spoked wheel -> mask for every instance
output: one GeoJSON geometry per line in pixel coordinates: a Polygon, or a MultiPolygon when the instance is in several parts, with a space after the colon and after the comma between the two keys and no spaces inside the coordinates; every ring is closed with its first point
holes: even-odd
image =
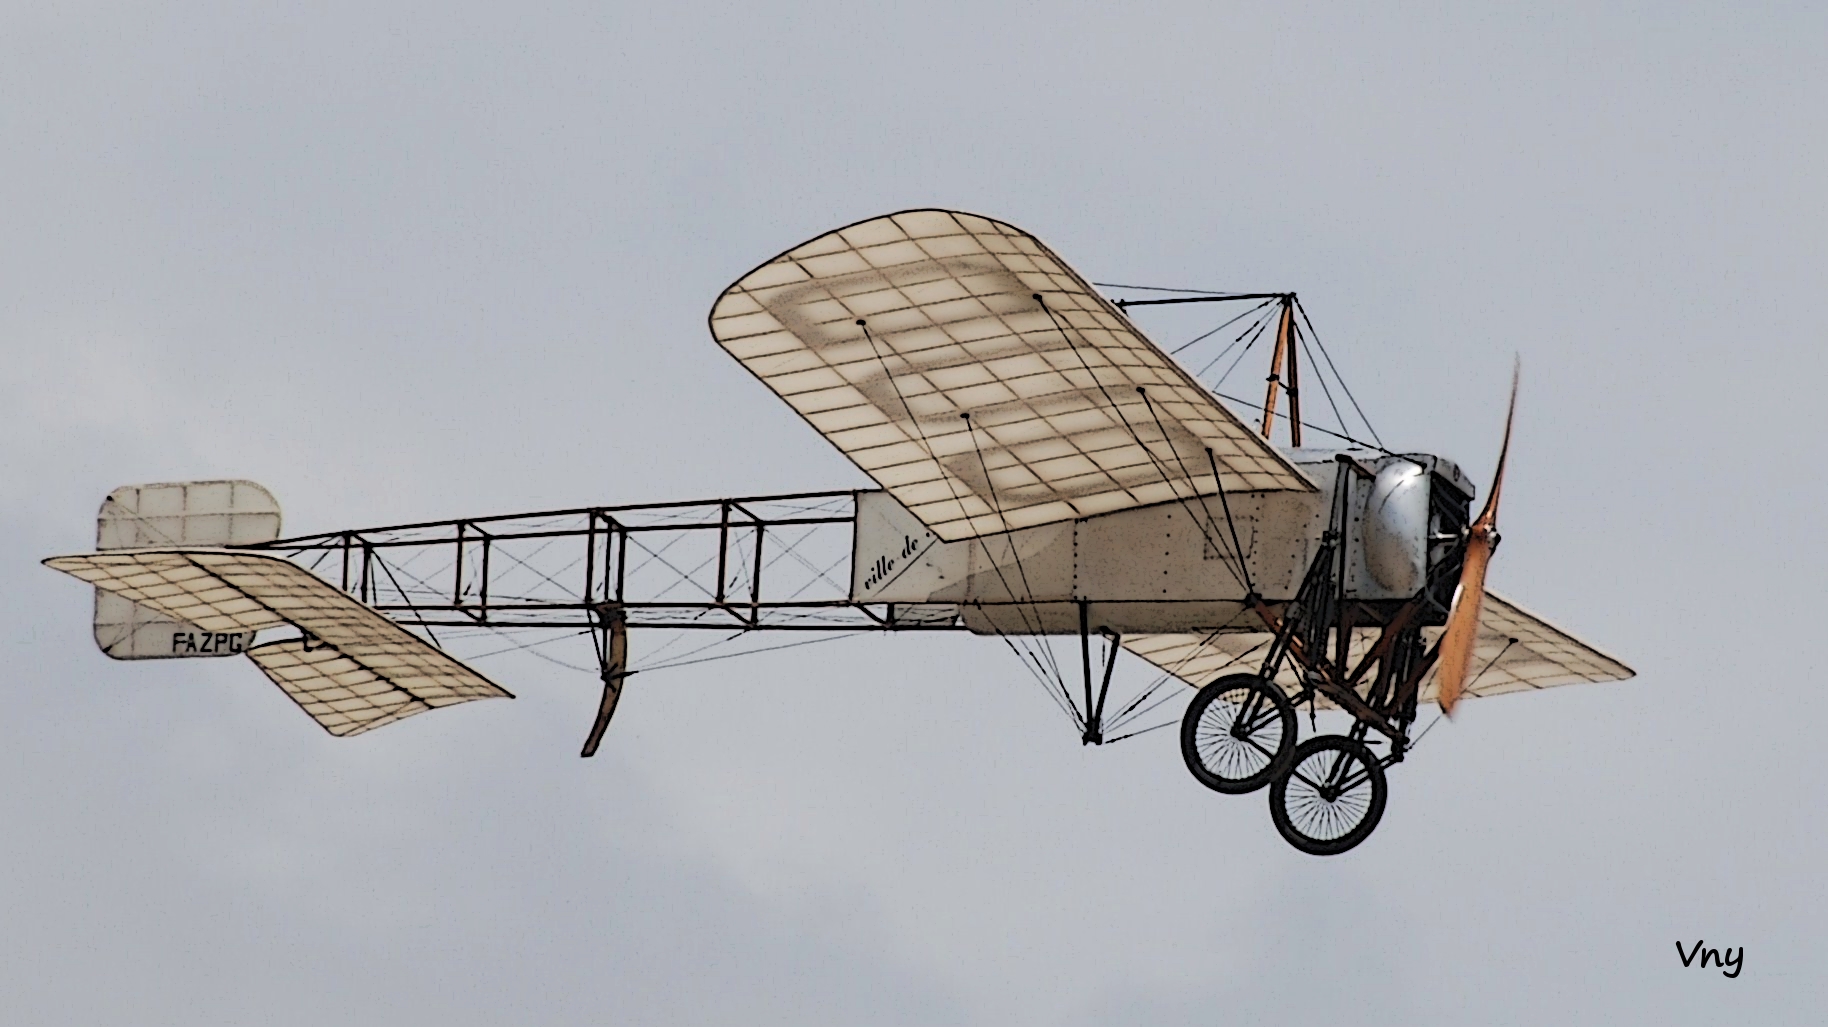
{"type": "Polygon", "coordinates": [[[1195,778],[1207,787],[1225,794],[1243,794],[1262,788],[1280,773],[1294,747],[1297,728],[1294,706],[1279,687],[1266,683],[1252,673],[1227,676],[1202,687],[1186,710],[1181,729],[1181,747],[1186,765],[1195,778]]]}
{"type": "Polygon", "coordinates": [[[1313,737],[1295,748],[1288,771],[1274,780],[1270,792],[1271,814],[1279,833],[1295,848],[1312,855],[1335,855],[1349,850],[1368,837],[1380,821],[1387,799],[1387,779],[1377,756],[1362,742],[1339,734],[1313,737]]]}

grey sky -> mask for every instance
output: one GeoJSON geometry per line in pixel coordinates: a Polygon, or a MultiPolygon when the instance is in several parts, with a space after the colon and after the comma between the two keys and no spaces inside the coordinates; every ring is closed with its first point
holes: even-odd
{"type": "Polygon", "coordinates": [[[1815,1022],[1827,1004],[1819,626],[1825,558],[1814,441],[1823,371],[1825,121],[1821,11],[1672,5],[1332,10],[924,4],[894,7],[311,5],[12,5],[0,19],[0,552],[6,717],[0,719],[0,1007],[14,1023],[1176,1023],[1316,1021],[1346,1012],[1367,1023],[1815,1022]],[[599,757],[575,758],[596,699],[591,678],[521,656],[485,664],[520,700],[473,704],[347,741],[326,737],[243,660],[112,664],[88,640],[89,591],[35,561],[89,547],[99,499],[119,483],[239,476],[270,486],[296,532],[567,505],[863,485],[866,480],[708,339],[703,317],[721,287],[778,250],[848,221],[922,204],[974,209],[1030,229],[1095,280],[1298,291],[1385,440],[1454,457],[1487,483],[1513,353],[1525,376],[1493,585],[1635,665],[1636,681],[1470,703],[1399,768],[1378,834],[1345,858],[1313,860],[1277,839],[1261,797],[1215,797],[1188,778],[1169,732],[1085,750],[1001,645],[981,638],[868,638],[635,678],[599,757]],[[1682,968],[1673,946],[1745,946],[1740,978],[1682,968]]]}

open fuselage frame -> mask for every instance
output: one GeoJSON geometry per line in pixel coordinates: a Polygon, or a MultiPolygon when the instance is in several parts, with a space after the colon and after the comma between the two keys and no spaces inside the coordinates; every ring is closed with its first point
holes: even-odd
{"type": "MultiPolygon", "coordinates": [[[[1273,632],[1274,640],[1250,669],[1269,682],[1287,667],[1295,670],[1294,702],[1314,701],[1352,713],[1359,736],[1372,729],[1391,741],[1390,759],[1401,759],[1422,682],[1434,662],[1422,630],[1444,624],[1457,577],[1470,498],[1455,471],[1427,472],[1428,543],[1422,586],[1397,598],[1361,586],[1365,494],[1379,474],[1362,453],[1341,452],[1303,466],[1331,470],[1336,480],[1297,509],[1267,508],[1252,494],[1200,497],[1053,526],[946,544],[919,530],[884,492],[848,490],[653,504],[601,506],[347,530],[280,540],[248,548],[284,555],[404,626],[432,635],[463,629],[591,631],[605,688],[618,691],[629,673],[626,634],[633,629],[769,632],[969,631],[989,635],[1078,635],[1082,652],[1084,741],[1100,744],[1111,666],[1095,667],[1089,647],[1099,637],[1115,646],[1140,625],[1202,633],[1273,632]],[[1100,564],[1134,577],[1162,573],[1140,555],[1139,532],[1170,537],[1160,526],[1180,527],[1179,550],[1162,550],[1163,558],[1186,571],[1157,597],[1073,587],[1047,592],[1050,578],[1094,587],[1100,564]],[[1071,539],[1072,566],[1048,570],[1047,546],[1029,541],[1051,532],[1071,539]],[[859,524],[859,514],[887,508],[903,515],[888,539],[859,524]],[[963,572],[935,586],[933,572],[949,555],[963,572]],[[1237,507],[1252,544],[1239,546],[1237,507]]],[[[1384,458],[1429,470],[1431,457],[1384,458]]]]}

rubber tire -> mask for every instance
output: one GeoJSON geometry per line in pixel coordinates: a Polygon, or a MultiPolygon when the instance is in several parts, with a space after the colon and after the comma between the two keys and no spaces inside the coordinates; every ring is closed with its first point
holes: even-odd
{"type": "Polygon", "coordinates": [[[1324,856],[1341,854],[1355,847],[1369,837],[1381,820],[1388,797],[1387,779],[1382,765],[1375,754],[1364,743],[1342,735],[1321,735],[1309,739],[1295,748],[1283,771],[1271,785],[1269,800],[1271,814],[1278,831],[1293,847],[1309,855],[1324,856]],[[1292,824],[1287,808],[1287,792],[1294,770],[1312,755],[1325,750],[1343,751],[1365,769],[1372,791],[1370,802],[1363,819],[1349,831],[1335,839],[1314,839],[1303,834],[1292,824]]]}
{"type": "Polygon", "coordinates": [[[1293,704],[1278,686],[1264,684],[1256,674],[1235,674],[1220,678],[1201,688],[1184,712],[1180,736],[1183,759],[1192,776],[1207,788],[1225,794],[1246,794],[1260,789],[1282,775],[1295,748],[1297,720],[1293,704]],[[1210,705],[1221,695],[1241,687],[1249,687],[1263,695],[1272,705],[1281,724],[1282,732],[1277,751],[1266,766],[1256,773],[1244,778],[1227,778],[1207,768],[1199,755],[1197,743],[1200,720],[1210,705]]]}

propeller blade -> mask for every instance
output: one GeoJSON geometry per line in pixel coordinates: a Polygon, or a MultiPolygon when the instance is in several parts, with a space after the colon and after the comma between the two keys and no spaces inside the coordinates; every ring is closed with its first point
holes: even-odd
{"type": "Polygon", "coordinates": [[[1438,700],[1443,712],[1450,716],[1464,690],[1475,647],[1487,569],[1498,542],[1497,517],[1515,410],[1521,367],[1514,367],[1513,381],[1503,440],[1491,490],[1478,517],[1470,526],[1460,582],[1456,590],[1446,629],[1440,642],[1438,700]]]}
{"type": "Polygon", "coordinates": [[[1483,524],[1490,531],[1495,531],[1497,512],[1508,455],[1520,377],[1520,361],[1514,364],[1512,385],[1501,447],[1492,487],[1475,525],[1483,524]]]}
{"type": "Polygon", "coordinates": [[[1476,534],[1466,548],[1461,582],[1457,588],[1445,632],[1440,643],[1438,700],[1443,713],[1451,714],[1464,689],[1476,643],[1485,574],[1493,548],[1489,540],[1476,534]]]}

